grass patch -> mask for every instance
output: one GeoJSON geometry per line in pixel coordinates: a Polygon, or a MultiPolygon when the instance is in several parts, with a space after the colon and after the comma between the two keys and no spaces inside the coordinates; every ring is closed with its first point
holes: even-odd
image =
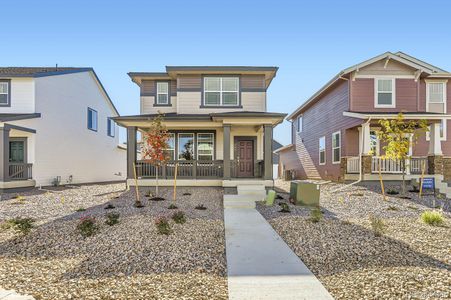
{"type": "Polygon", "coordinates": [[[24,235],[27,235],[31,230],[34,226],[34,219],[30,218],[25,218],[18,217],[11,219],[4,222],[1,227],[4,229],[12,229],[15,231],[24,235]]]}
{"type": "Polygon", "coordinates": [[[385,232],[386,230],[386,226],[382,219],[374,216],[370,214],[369,218],[371,226],[372,229],[375,236],[378,237],[382,236],[385,232]]]}
{"type": "Polygon", "coordinates": [[[186,219],[185,215],[183,211],[177,211],[173,213],[171,217],[175,223],[180,224],[186,223],[186,219]]]}
{"type": "Polygon", "coordinates": [[[119,223],[119,220],[120,214],[116,212],[111,212],[106,214],[106,218],[107,218],[105,222],[107,225],[112,226],[119,223]]]}
{"type": "Polygon", "coordinates": [[[313,223],[317,223],[321,221],[323,217],[323,213],[322,213],[320,208],[318,207],[316,207],[312,209],[311,208],[309,220],[313,222],[313,223]]]}
{"type": "Polygon", "coordinates": [[[442,213],[439,211],[424,211],[421,215],[421,220],[425,223],[432,226],[443,226],[445,220],[442,213]]]}
{"type": "Polygon", "coordinates": [[[155,220],[155,225],[159,234],[166,235],[168,235],[172,232],[168,219],[162,215],[155,220]]]}

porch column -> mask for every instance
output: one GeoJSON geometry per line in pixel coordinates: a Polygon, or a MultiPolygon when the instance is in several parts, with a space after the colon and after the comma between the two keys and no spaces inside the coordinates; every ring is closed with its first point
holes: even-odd
{"type": "Polygon", "coordinates": [[[9,181],[9,135],[10,129],[8,128],[1,127],[0,130],[0,151],[2,151],[2,153],[0,156],[0,181],[4,182],[9,181]]]}
{"type": "Polygon", "coordinates": [[[230,179],[231,177],[230,166],[231,168],[230,157],[230,139],[231,125],[229,124],[224,124],[223,127],[223,179],[230,179]]]}
{"type": "Polygon", "coordinates": [[[137,145],[136,140],[137,128],[135,127],[127,127],[127,178],[132,179],[130,178],[134,178],[134,175],[133,164],[136,163],[137,151],[137,145]]]}
{"type": "Polygon", "coordinates": [[[273,178],[273,174],[272,147],[273,133],[273,129],[272,124],[265,124],[264,127],[264,146],[263,150],[264,158],[264,179],[267,180],[272,180],[273,178]]]}
{"type": "Polygon", "coordinates": [[[361,135],[361,138],[359,148],[361,147],[362,151],[362,162],[361,160],[362,168],[362,173],[365,174],[371,174],[372,155],[371,150],[370,126],[370,124],[368,123],[363,123],[360,131],[361,135]]]}
{"type": "Polygon", "coordinates": [[[443,174],[443,155],[441,147],[440,132],[440,123],[433,123],[430,127],[430,136],[428,156],[428,174],[443,174]]]}

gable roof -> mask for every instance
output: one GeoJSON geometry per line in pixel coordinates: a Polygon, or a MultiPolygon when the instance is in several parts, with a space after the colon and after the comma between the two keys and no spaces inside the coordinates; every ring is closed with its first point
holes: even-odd
{"type": "Polygon", "coordinates": [[[428,75],[440,74],[447,73],[445,74],[450,75],[448,72],[425,62],[415,58],[402,52],[398,52],[394,53],[390,52],[386,52],[357,64],[345,69],[341,71],[322,87],[306,101],[287,117],[288,121],[292,119],[298,114],[305,110],[308,106],[314,103],[318,98],[321,95],[340,80],[345,80],[343,77],[348,75],[353,72],[357,71],[362,68],[374,63],[383,59],[394,60],[418,70],[420,73],[424,73],[428,75]]]}
{"type": "Polygon", "coordinates": [[[60,67],[54,66],[56,67],[0,67],[0,78],[12,78],[23,77],[21,78],[29,77],[36,78],[50,76],[62,75],[75,73],[86,72],[92,72],[95,79],[99,85],[102,91],[105,95],[108,101],[111,105],[113,109],[118,116],[120,115],[118,111],[103,85],[92,67],[60,67]]]}

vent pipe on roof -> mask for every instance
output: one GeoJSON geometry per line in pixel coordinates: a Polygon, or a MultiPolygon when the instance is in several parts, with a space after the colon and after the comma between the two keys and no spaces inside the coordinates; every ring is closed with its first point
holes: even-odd
{"type": "Polygon", "coordinates": [[[58,64],[56,64],[56,68],[55,66],[56,71],[58,71],[58,64]]]}

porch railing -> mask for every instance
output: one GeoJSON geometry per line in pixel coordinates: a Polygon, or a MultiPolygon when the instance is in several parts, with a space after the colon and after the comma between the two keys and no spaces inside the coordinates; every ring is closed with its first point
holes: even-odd
{"type": "Polygon", "coordinates": [[[9,163],[9,179],[12,180],[23,180],[32,179],[32,164],[26,163],[9,163]]]}
{"type": "Polygon", "coordinates": [[[158,168],[154,165],[144,161],[137,161],[136,166],[137,176],[143,178],[156,178],[157,172],[158,169],[158,177],[162,179],[174,178],[175,170],[175,164],[178,163],[177,172],[177,178],[223,178],[223,162],[219,160],[208,161],[194,160],[189,161],[170,161],[166,164],[158,168]]]}
{"type": "Polygon", "coordinates": [[[380,166],[380,172],[383,173],[391,173],[398,174],[402,173],[402,164],[400,160],[395,160],[386,158],[378,157],[372,157],[372,161],[371,168],[372,173],[378,173],[379,171],[379,164],[380,166]]]}
{"type": "Polygon", "coordinates": [[[424,173],[427,174],[428,174],[428,164],[427,157],[411,157],[410,162],[410,173],[413,174],[421,174],[422,172],[423,167],[424,169],[424,173]]]}
{"type": "Polygon", "coordinates": [[[358,174],[360,170],[359,166],[360,164],[360,158],[358,157],[348,157],[346,161],[347,161],[347,173],[349,174],[353,174],[357,173],[358,174]]]}

